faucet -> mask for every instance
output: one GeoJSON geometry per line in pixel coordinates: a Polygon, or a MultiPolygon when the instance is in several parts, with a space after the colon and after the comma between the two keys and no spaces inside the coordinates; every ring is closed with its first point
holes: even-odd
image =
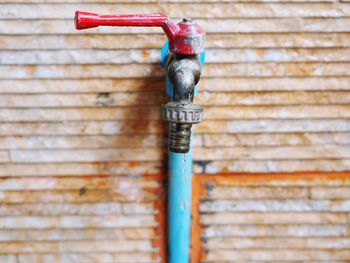
{"type": "Polygon", "coordinates": [[[169,122],[169,149],[171,152],[182,153],[186,153],[190,150],[191,130],[192,124],[201,122],[203,118],[203,108],[200,106],[193,103],[194,95],[194,89],[199,80],[201,72],[201,67],[198,55],[184,55],[173,53],[168,56],[166,67],[167,75],[173,87],[173,92],[171,101],[164,105],[162,105],[162,111],[163,119],[169,122]]]}
{"type": "Polygon", "coordinates": [[[195,86],[199,81],[201,73],[201,65],[199,56],[204,50],[204,44],[205,32],[200,26],[191,19],[187,18],[183,19],[180,23],[176,24],[163,14],[138,14],[116,15],[100,15],[93,13],[76,11],[75,16],[75,25],[78,30],[102,26],[130,26],[161,27],[165,33],[169,42],[169,51],[166,62],[166,72],[169,80],[173,87],[173,94],[168,94],[171,98],[169,102],[162,106],[162,116],[164,120],[169,122],[169,134],[168,147],[171,152],[178,153],[188,153],[190,149],[191,133],[191,125],[201,122],[203,118],[203,108],[193,103],[195,86]]]}
{"type": "Polygon", "coordinates": [[[164,45],[161,58],[167,74],[166,90],[171,101],[161,107],[163,119],[169,122],[169,149],[168,168],[169,172],[168,189],[168,259],[168,263],[190,263],[190,256],[191,211],[192,169],[193,162],[190,142],[192,125],[201,122],[203,118],[203,108],[193,103],[196,85],[199,81],[204,60],[204,45],[205,31],[193,20],[186,18],[176,25],[163,14],[103,15],[77,11],[75,15],[75,25],[78,30],[100,26],[137,26],[162,27],[169,41],[164,45]]]}

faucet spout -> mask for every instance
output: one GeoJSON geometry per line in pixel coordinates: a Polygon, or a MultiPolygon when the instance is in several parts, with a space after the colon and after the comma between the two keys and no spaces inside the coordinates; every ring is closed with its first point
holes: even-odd
{"type": "Polygon", "coordinates": [[[203,108],[197,105],[193,104],[195,86],[199,81],[201,70],[200,62],[197,56],[185,56],[173,55],[169,57],[167,64],[167,73],[170,81],[173,85],[173,93],[172,100],[165,105],[162,106],[163,119],[170,122],[169,135],[169,149],[171,152],[182,153],[186,153],[190,150],[191,132],[192,124],[199,123],[203,118],[203,108]]]}
{"type": "Polygon", "coordinates": [[[192,101],[193,99],[191,98],[193,93],[194,93],[195,82],[195,78],[193,72],[188,68],[183,68],[176,72],[174,77],[173,78],[174,93],[173,96],[174,101],[192,101]]]}

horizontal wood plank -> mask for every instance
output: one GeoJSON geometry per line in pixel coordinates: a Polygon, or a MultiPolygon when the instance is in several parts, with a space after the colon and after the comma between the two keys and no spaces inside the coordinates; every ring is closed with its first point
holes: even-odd
{"type": "MultiPolygon", "coordinates": [[[[159,77],[163,77],[165,73],[162,67],[158,64],[125,64],[123,65],[22,65],[18,66],[12,65],[6,65],[0,66],[0,79],[67,79],[65,78],[76,79],[105,78],[136,78],[159,77]]],[[[331,77],[335,76],[342,77],[349,76],[350,68],[350,63],[344,62],[321,63],[313,62],[308,63],[296,62],[289,63],[245,63],[223,64],[208,64],[204,69],[203,76],[208,77],[318,77],[316,76],[331,77]]]]}
{"type": "Polygon", "coordinates": [[[346,224],[321,225],[309,225],[304,225],[268,226],[237,226],[233,225],[217,226],[211,226],[207,228],[203,236],[209,238],[222,237],[227,237],[252,236],[283,237],[326,237],[343,236],[347,236],[346,224]],[[245,234],[249,231],[251,231],[251,234],[245,234]]]}
{"type": "Polygon", "coordinates": [[[204,134],[204,146],[209,147],[215,147],[220,146],[224,147],[243,146],[260,146],[267,145],[265,146],[300,145],[315,145],[338,144],[350,144],[350,134],[348,133],[301,133],[278,134],[204,134]]]}
{"type": "Polygon", "coordinates": [[[23,190],[80,190],[84,191],[90,190],[115,189],[122,188],[125,184],[129,185],[129,188],[148,189],[156,189],[161,185],[155,180],[146,180],[142,178],[135,178],[131,179],[123,176],[109,177],[105,176],[105,177],[99,176],[101,177],[69,177],[65,178],[55,177],[47,177],[49,178],[41,177],[29,177],[8,179],[4,178],[0,178],[0,189],[5,191],[10,190],[14,190],[18,191],[23,190]]]}
{"type": "Polygon", "coordinates": [[[128,252],[132,253],[143,252],[151,252],[154,250],[152,247],[151,241],[111,240],[105,241],[99,240],[97,241],[76,241],[54,242],[21,242],[1,243],[0,250],[0,254],[7,254],[11,253],[18,254],[31,254],[31,251],[35,251],[39,254],[62,253],[109,253],[128,252]]]}
{"type": "MultiPolygon", "coordinates": [[[[65,97],[60,105],[68,104],[78,96],[82,96],[81,99],[90,99],[79,93],[101,93],[96,101],[104,105],[111,103],[110,97],[114,94],[107,94],[116,92],[120,93],[120,103],[127,99],[129,103],[132,103],[133,98],[138,97],[138,99],[149,98],[150,94],[145,94],[145,92],[155,92],[159,97],[164,96],[164,88],[165,82],[162,78],[116,79],[104,78],[97,79],[95,78],[70,80],[64,79],[41,79],[31,80],[27,79],[9,80],[0,80],[0,94],[6,94],[29,93],[33,94],[40,93],[47,94],[46,98],[48,103],[52,101],[54,106],[56,97],[48,97],[55,93],[69,93],[69,97],[65,97]],[[129,92],[127,97],[123,96],[123,92],[129,92]],[[141,97],[138,92],[143,92],[141,97]]],[[[225,92],[221,97],[227,96],[232,99],[226,92],[238,92],[247,91],[247,95],[253,96],[252,91],[266,92],[273,98],[279,94],[274,92],[283,91],[328,91],[335,95],[334,91],[350,91],[349,85],[350,77],[266,77],[262,78],[252,77],[238,77],[206,78],[204,77],[200,79],[199,87],[200,91],[221,92],[225,92]]],[[[206,93],[201,93],[196,99],[201,101],[206,100],[211,100],[206,93]]],[[[40,96],[37,101],[39,107],[42,102],[40,96]]],[[[289,100],[297,97],[289,95],[289,100]]],[[[24,105],[28,102],[22,97],[24,105]]],[[[213,94],[213,100],[219,94],[213,94]]],[[[4,99],[10,99],[9,96],[4,96],[4,99]]],[[[268,104],[273,104],[271,98],[268,104]]],[[[264,97],[264,101],[270,98],[264,97]]],[[[13,98],[11,102],[15,103],[13,98]]],[[[332,101],[332,104],[336,102],[332,101]]]]}
{"type": "MultiPolygon", "coordinates": [[[[217,161],[202,161],[195,159],[194,169],[195,173],[201,174],[202,173],[211,173],[209,174],[222,173],[236,172],[243,173],[255,173],[263,171],[271,173],[285,172],[287,173],[291,171],[297,172],[312,171],[337,172],[342,172],[350,170],[350,159],[329,159],[319,158],[314,160],[251,160],[217,161]]],[[[344,184],[343,181],[338,184],[344,184]]],[[[259,182],[260,186],[263,182],[259,182]]]]}
{"type": "Polygon", "coordinates": [[[152,215],[158,212],[154,209],[154,205],[152,202],[146,203],[131,203],[109,202],[99,202],[97,203],[29,203],[5,204],[1,206],[0,213],[1,216],[25,216],[27,215],[44,217],[47,216],[76,215],[83,216],[114,215],[112,216],[121,215],[152,215]]]}
{"type": "Polygon", "coordinates": [[[279,249],[287,248],[304,249],[348,249],[349,243],[350,242],[349,238],[334,237],[324,238],[244,238],[240,237],[240,238],[235,237],[233,238],[217,238],[209,239],[207,247],[214,250],[217,249],[252,249],[256,248],[279,249]]]}
{"type": "MultiPolygon", "coordinates": [[[[263,201],[255,200],[244,200],[240,201],[232,200],[217,200],[213,201],[209,201],[203,202],[200,206],[200,211],[204,213],[225,212],[254,212],[252,211],[261,212],[269,211],[278,212],[308,212],[313,211],[322,212],[326,211],[335,212],[348,212],[350,209],[350,204],[349,200],[332,200],[334,201],[326,200],[261,200],[263,201]]],[[[340,228],[346,231],[346,224],[343,224],[340,228]]],[[[334,226],[335,228],[339,227],[334,226]]]]}
{"type": "Polygon", "coordinates": [[[4,229],[0,231],[0,239],[2,242],[15,241],[56,241],[63,240],[61,241],[78,240],[89,240],[93,239],[98,240],[119,239],[123,239],[125,240],[129,239],[133,240],[142,239],[154,239],[156,236],[154,229],[145,227],[136,227],[134,228],[117,228],[112,231],[111,232],[111,228],[99,228],[65,229],[20,229],[16,230],[8,229],[4,229]]]}
{"type": "MultiPolygon", "coordinates": [[[[160,50],[156,49],[139,49],[117,50],[95,50],[72,50],[38,51],[34,50],[26,51],[0,51],[0,63],[3,65],[34,65],[69,64],[106,64],[155,63],[159,62],[160,54],[160,50]]],[[[280,49],[276,48],[272,49],[266,49],[260,48],[258,49],[247,48],[243,49],[207,49],[206,63],[223,63],[274,62],[350,62],[350,48],[295,49],[280,49]]]]}
{"type": "Polygon", "coordinates": [[[89,228],[118,228],[147,227],[151,227],[156,225],[156,223],[153,216],[132,216],[91,216],[87,217],[81,216],[62,216],[62,219],[55,217],[30,217],[32,216],[4,217],[0,218],[0,224],[2,229],[46,229],[59,228],[68,229],[75,228],[80,229],[89,228]]]}
{"type": "Polygon", "coordinates": [[[276,250],[272,252],[269,250],[236,250],[232,251],[228,250],[217,250],[211,251],[207,258],[206,262],[216,262],[216,260],[222,261],[229,260],[242,261],[251,260],[255,260],[259,261],[262,259],[269,261],[279,261],[283,260],[298,261],[306,261],[313,260],[317,261],[325,259],[331,261],[335,260],[338,261],[348,261],[350,257],[348,253],[341,251],[343,250],[332,252],[334,251],[330,251],[314,250],[312,254],[306,250],[290,250],[276,250]]]}
{"type": "MultiPolygon", "coordinates": [[[[269,147],[255,147],[215,148],[196,148],[194,151],[197,160],[207,161],[238,160],[282,160],[297,159],[295,160],[309,159],[313,160],[321,158],[330,159],[350,159],[349,145],[322,145],[320,146],[291,146],[269,147]]],[[[130,161],[134,160],[141,161],[159,161],[164,159],[164,152],[160,149],[150,148],[146,149],[127,149],[119,148],[117,149],[96,149],[56,150],[11,150],[11,161],[17,163],[22,163],[75,162],[93,162],[130,161]]]]}
{"type": "MultiPolygon", "coordinates": [[[[0,123],[0,135],[91,135],[100,135],[131,134],[158,134],[164,132],[165,126],[164,121],[109,121],[105,122],[87,121],[81,121],[79,122],[67,122],[63,124],[59,122],[19,123],[0,123]]],[[[300,120],[289,119],[279,120],[241,120],[219,121],[206,121],[196,126],[195,131],[200,134],[205,133],[211,134],[214,133],[271,133],[310,132],[346,132],[350,131],[350,122],[348,119],[300,120]]]]}
{"type": "Polygon", "coordinates": [[[227,225],[233,225],[231,224],[240,225],[286,225],[321,224],[329,225],[334,224],[347,224],[347,217],[345,213],[338,213],[340,214],[330,213],[275,213],[267,212],[265,213],[223,213],[219,215],[214,215],[206,214],[202,215],[201,222],[204,226],[227,225]]]}
{"type": "MultiPolygon", "coordinates": [[[[135,120],[142,119],[145,121],[161,119],[161,110],[157,107],[119,107],[117,108],[85,108],[75,109],[67,108],[61,109],[57,108],[51,109],[47,108],[25,109],[0,109],[0,120],[7,122],[48,122],[71,121],[94,121],[135,120]]],[[[350,106],[344,105],[330,105],[316,106],[310,105],[308,106],[256,106],[206,107],[205,116],[206,120],[235,120],[270,119],[335,119],[350,118],[350,106]]]]}
{"type": "Polygon", "coordinates": [[[96,261],[101,260],[108,262],[125,263],[132,263],[136,261],[138,262],[142,262],[157,263],[158,259],[154,259],[154,253],[126,252],[121,252],[119,253],[81,253],[47,254],[30,254],[32,255],[24,254],[19,254],[18,258],[22,261],[27,263],[46,262],[59,263],[63,261],[69,261],[73,263],[80,263],[86,260],[86,258],[96,261]]]}
{"type": "MultiPolygon", "coordinates": [[[[159,92],[124,92],[110,93],[106,92],[104,93],[90,93],[76,94],[72,93],[54,94],[2,94],[0,97],[0,108],[28,108],[32,107],[49,108],[55,108],[70,107],[74,108],[87,107],[97,107],[136,106],[140,105],[145,106],[158,105],[162,103],[166,103],[167,99],[165,95],[159,92]]],[[[254,105],[309,105],[346,104],[350,102],[350,91],[314,91],[310,92],[306,91],[277,91],[272,93],[263,91],[253,92],[213,92],[201,91],[199,96],[194,99],[199,104],[207,106],[215,106],[219,105],[226,106],[243,105],[241,106],[254,105]]]]}
{"type": "Polygon", "coordinates": [[[133,149],[129,148],[127,149],[119,148],[116,149],[105,149],[83,150],[38,150],[34,152],[29,150],[15,150],[11,151],[11,158],[12,162],[17,163],[15,162],[22,163],[22,162],[29,163],[33,162],[36,163],[59,162],[96,162],[100,161],[104,162],[113,161],[155,161],[162,160],[164,155],[163,150],[155,148],[141,149],[133,149]]]}
{"type": "Polygon", "coordinates": [[[194,152],[199,160],[209,161],[212,160],[230,160],[249,159],[253,160],[257,159],[264,160],[270,160],[305,159],[317,159],[321,158],[332,159],[350,159],[350,155],[349,146],[341,146],[324,145],[320,146],[303,146],[299,147],[293,146],[269,147],[245,147],[223,148],[197,148],[194,152]]]}
{"type": "MultiPolygon", "coordinates": [[[[0,35],[0,48],[6,50],[56,50],[79,49],[114,49],[126,49],[130,48],[139,49],[150,49],[161,48],[165,40],[165,36],[158,34],[149,34],[129,35],[125,34],[113,35],[90,34],[84,35],[77,35],[0,35]]],[[[223,38],[223,34],[208,33],[206,36],[206,48],[245,48],[249,47],[254,48],[331,48],[350,47],[350,33],[330,33],[271,33],[273,34],[265,33],[227,33],[223,38]]]]}
{"type": "Polygon", "coordinates": [[[72,175],[80,177],[92,175],[121,175],[130,174],[134,175],[147,174],[154,174],[164,172],[164,163],[159,161],[153,162],[140,162],[134,161],[130,162],[124,161],[119,162],[111,162],[79,163],[48,163],[30,164],[6,163],[0,164],[0,177],[16,177],[37,176],[41,177],[52,176],[72,176],[72,175]]]}

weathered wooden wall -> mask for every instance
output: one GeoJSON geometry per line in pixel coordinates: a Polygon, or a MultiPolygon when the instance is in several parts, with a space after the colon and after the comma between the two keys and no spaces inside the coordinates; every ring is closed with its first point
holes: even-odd
{"type": "MultiPolygon", "coordinates": [[[[197,126],[194,142],[195,173],[250,172],[344,171],[350,169],[350,1],[314,0],[309,1],[293,0],[190,1],[102,0],[0,0],[0,178],[0,262],[32,263],[45,262],[120,262],[158,261],[162,243],[161,208],[159,204],[162,178],[146,176],[144,174],[166,174],[166,126],[160,119],[160,104],[166,101],[164,94],[164,72],[159,63],[160,49],[166,38],[159,28],[97,28],[85,31],[75,31],[73,24],[74,11],[78,9],[103,13],[164,12],[176,20],[181,17],[194,17],[207,31],[207,63],[202,76],[197,102],[205,107],[205,121],[197,126]]],[[[209,253],[209,259],[216,256],[209,253]]]]}
{"type": "Polygon", "coordinates": [[[226,262],[350,262],[350,230],[349,217],[350,207],[349,174],[321,174],[320,173],[295,175],[281,174],[270,176],[262,175],[230,176],[226,175],[206,176],[195,180],[196,187],[195,196],[196,207],[195,220],[196,224],[194,233],[193,244],[197,244],[196,249],[191,256],[198,262],[226,262]]]}
{"type": "Polygon", "coordinates": [[[164,124],[160,121],[159,104],[164,100],[164,72],[159,64],[159,49],[164,41],[164,35],[158,28],[97,28],[79,32],[74,29],[72,17],[76,9],[107,13],[163,12],[174,18],[190,16],[197,19],[207,31],[207,64],[204,71],[197,102],[205,106],[205,121],[197,126],[195,145],[196,172],[249,171],[264,172],[318,170],[347,170],[350,166],[350,105],[350,33],[350,3],[343,1],[318,0],[306,2],[291,0],[253,2],[245,1],[105,1],[97,3],[85,0],[58,1],[54,0],[1,0],[0,17],[0,87],[1,147],[0,158],[4,169],[13,174],[32,173],[36,175],[40,169],[45,173],[76,174],[97,174],[101,172],[91,162],[109,162],[123,173],[144,172],[159,172],[164,165],[164,124]],[[128,161],[136,161],[137,165],[130,169],[128,161]],[[43,163],[52,165],[44,168],[43,163]]]}
{"type": "Polygon", "coordinates": [[[99,176],[86,177],[69,176],[65,177],[44,177],[0,178],[0,263],[53,263],[57,262],[68,263],[99,262],[159,262],[164,242],[163,225],[160,224],[164,215],[163,203],[164,203],[163,193],[159,186],[161,182],[159,177],[129,178],[121,177],[99,176]]]}

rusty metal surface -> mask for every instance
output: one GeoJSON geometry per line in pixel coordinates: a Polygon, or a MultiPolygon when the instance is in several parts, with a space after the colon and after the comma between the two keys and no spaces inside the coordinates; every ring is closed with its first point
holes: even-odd
{"type": "Polygon", "coordinates": [[[199,81],[201,73],[201,67],[198,56],[185,56],[173,53],[170,53],[167,58],[166,66],[167,76],[170,82],[173,86],[172,87],[173,94],[167,94],[171,96],[171,101],[164,105],[162,105],[162,115],[164,120],[169,122],[169,151],[177,153],[186,153],[190,150],[191,136],[191,128],[193,124],[201,122],[203,118],[203,108],[200,106],[193,103],[195,86],[199,81]]]}

